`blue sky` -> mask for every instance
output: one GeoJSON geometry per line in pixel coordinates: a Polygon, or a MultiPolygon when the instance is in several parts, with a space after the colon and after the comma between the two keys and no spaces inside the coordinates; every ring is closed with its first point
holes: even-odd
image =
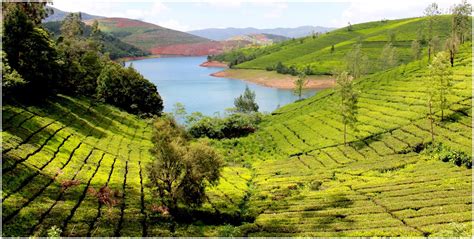
{"type": "MultiPolygon", "coordinates": [[[[316,1],[292,2],[288,1],[278,2],[272,2],[267,0],[245,1],[225,1],[213,0],[209,2],[198,1],[190,2],[178,2],[143,0],[139,1],[121,0],[82,0],[78,1],[64,0],[54,0],[53,6],[62,10],[75,12],[79,11],[109,17],[123,17],[137,19],[174,29],[184,31],[206,28],[243,27],[269,28],[284,27],[294,27],[306,25],[333,27],[341,27],[346,26],[348,22],[357,23],[379,20],[383,18],[390,19],[421,16],[424,8],[434,0],[416,0],[380,1],[368,0],[344,1],[316,1]]],[[[434,1],[443,9],[447,10],[454,1],[451,0],[434,1]]]]}

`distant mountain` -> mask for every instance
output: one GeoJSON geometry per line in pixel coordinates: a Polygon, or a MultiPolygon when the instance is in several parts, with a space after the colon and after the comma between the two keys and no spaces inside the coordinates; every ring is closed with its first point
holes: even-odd
{"type": "Polygon", "coordinates": [[[278,35],[261,33],[263,34],[256,34],[242,35],[234,36],[226,40],[235,41],[245,41],[258,45],[269,45],[275,43],[276,43],[290,39],[287,37],[278,35]]]}
{"type": "Polygon", "coordinates": [[[334,28],[323,27],[317,26],[300,26],[302,27],[290,28],[278,28],[268,29],[246,28],[212,28],[197,30],[189,31],[188,33],[210,39],[215,40],[223,40],[231,38],[240,35],[261,34],[263,33],[284,36],[290,38],[296,38],[306,36],[311,34],[314,32],[327,32],[333,30],[334,28]]]}
{"type": "MultiPolygon", "coordinates": [[[[114,36],[125,42],[135,46],[145,51],[152,52],[154,48],[178,44],[192,44],[197,43],[210,42],[210,40],[205,38],[186,33],[162,27],[154,24],[132,19],[122,18],[102,18],[97,19],[101,30],[114,36]]],[[[87,20],[85,24],[92,24],[92,20],[87,20]]]]}
{"type": "MultiPolygon", "coordinates": [[[[63,11],[53,7],[48,6],[45,8],[51,9],[53,10],[53,14],[44,19],[43,22],[62,21],[70,12],[63,11]]],[[[105,17],[92,15],[85,13],[83,13],[81,12],[82,19],[85,20],[89,20],[94,19],[103,18],[105,17]]]]}

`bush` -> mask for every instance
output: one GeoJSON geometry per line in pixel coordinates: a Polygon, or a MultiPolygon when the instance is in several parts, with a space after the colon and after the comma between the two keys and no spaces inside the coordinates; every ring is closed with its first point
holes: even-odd
{"type": "Polygon", "coordinates": [[[196,138],[205,137],[216,139],[229,138],[233,138],[245,136],[256,131],[257,125],[261,122],[262,118],[262,113],[252,113],[248,114],[238,113],[234,113],[229,116],[224,118],[214,117],[210,117],[206,116],[188,126],[188,131],[192,136],[196,138]]]}
{"type": "Polygon", "coordinates": [[[464,152],[454,150],[440,143],[435,145],[430,145],[426,147],[425,152],[433,158],[440,160],[444,162],[450,162],[458,166],[462,166],[463,165],[470,169],[471,167],[472,169],[472,160],[471,156],[470,156],[464,152]]]}

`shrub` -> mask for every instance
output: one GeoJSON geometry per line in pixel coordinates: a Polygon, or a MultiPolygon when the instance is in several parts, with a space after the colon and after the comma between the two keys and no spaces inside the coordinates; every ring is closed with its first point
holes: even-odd
{"type": "Polygon", "coordinates": [[[468,168],[472,168],[472,160],[471,156],[470,156],[464,152],[454,150],[440,143],[434,145],[432,144],[426,147],[425,152],[433,158],[440,160],[444,162],[450,162],[458,166],[464,165],[468,168]]]}
{"type": "Polygon", "coordinates": [[[205,137],[216,139],[229,138],[235,138],[245,136],[256,131],[257,125],[261,122],[262,118],[262,113],[254,113],[247,114],[239,113],[234,113],[229,116],[224,118],[214,117],[210,117],[206,116],[188,126],[188,131],[190,135],[196,138],[205,137]]]}

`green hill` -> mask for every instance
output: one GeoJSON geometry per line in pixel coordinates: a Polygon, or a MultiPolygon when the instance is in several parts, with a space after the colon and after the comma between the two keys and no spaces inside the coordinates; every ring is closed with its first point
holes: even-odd
{"type": "MultiPolygon", "coordinates": [[[[151,52],[153,48],[177,44],[184,44],[197,43],[210,42],[210,40],[190,34],[158,26],[150,23],[124,18],[102,18],[100,19],[96,19],[99,23],[99,28],[103,31],[109,33],[123,41],[146,51],[151,52]]],[[[91,24],[92,20],[86,22],[87,24],[91,24]]]]}
{"type": "MultiPolygon", "coordinates": [[[[415,62],[357,80],[356,90],[360,91],[358,135],[351,133],[349,146],[343,145],[343,127],[337,108],[340,97],[335,90],[325,90],[313,97],[281,108],[265,121],[261,129],[248,138],[216,142],[228,159],[243,165],[250,170],[251,179],[247,181],[248,189],[238,197],[229,196],[232,202],[247,200],[246,211],[257,215],[254,225],[247,233],[251,236],[411,236],[457,235],[456,228],[465,230],[464,236],[471,235],[472,219],[472,171],[462,166],[432,158],[422,150],[431,140],[429,127],[425,80],[427,76],[426,58],[423,62],[415,62]]],[[[440,122],[438,117],[435,129],[435,140],[451,150],[452,154],[462,155],[469,160],[472,153],[472,113],[471,109],[472,97],[472,61],[471,44],[463,46],[454,69],[455,88],[449,98],[450,103],[448,120],[440,122]]],[[[221,195],[231,195],[235,190],[222,191],[221,195]]]]}
{"type": "MultiPolygon", "coordinates": [[[[269,67],[274,67],[278,62],[282,62],[285,66],[294,66],[301,70],[309,66],[314,74],[330,74],[334,70],[334,66],[344,65],[344,57],[351,50],[353,45],[360,42],[362,45],[362,50],[368,57],[370,62],[377,62],[384,46],[389,40],[390,34],[395,34],[395,40],[394,45],[397,49],[399,64],[406,63],[412,60],[411,45],[412,41],[419,38],[423,30],[427,18],[409,18],[411,19],[388,20],[358,24],[352,26],[352,30],[350,32],[347,27],[332,31],[316,37],[311,36],[303,38],[290,40],[270,47],[257,49],[246,49],[239,51],[244,55],[249,56],[250,60],[235,66],[235,68],[250,69],[265,69],[269,67]],[[334,45],[334,52],[331,52],[332,45],[334,45]]],[[[450,16],[440,16],[438,21],[434,28],[434,36],[439,36],[441,45],[451,29],[450,16]]],[[[377,68],[372,63],[369,72],[376,72],[377,68]]],[[[229,60],[222,56],[223,60],[229,60]]],[[[231,55],[236,53],[228,53],[231,55]]]]}
{"type": "MultiPolygon", "coordinates": [[[[146,56],[151,54],[147,52],[140,49],[130,44],[126,43],[115,37],[107,33],[101,32],[100,35],[100,39],[103,46],[102,51],[110,54],[111,59],[115,59],[125,57],[137,57],[146,56]]],[[[51,21],[43,23],[43,26],[51,33],[52,33],[55,38],[59,37],[61,33],[61,26],[62,22],[58,21],[51,21]]],[[[92,28],[86,25],[83,25],[83,36],[86,37],[90,36],[92,28]]]]}
{"type": "MultiPolygon", "coordinates": [[[[342,128],[335,105],[341,99],[335,90],[326,90],[311,98],[283,107],[266,119],[257,133],[245,138],[212,142],[227,160],[219,185],[208,189],[208,201],[189,221],[171,221],[155,216],[152,210],[154,195],[150,192],[145,168],[151,157],[149,152],[151,132],[150,123],[106,105],[88,100],[59,96],[37,106],[26,106],[18,103],[3,105],[2,156],[3,187],[2,202],[3,236],[46,236],[46,230],[54,226],[61,228],[64,236],[203,236],[236,235],[259,236],[400,236],[445,235],[443,231],[470,233],[472,222],[471,208],[472,204],[471,170],[451,163],[431,158],[421,150],[430,140],[423,80],[428,76],[423,62],[414,62],[391,70],[360,79],[355,86],[360,92],[360,132],[357,136],[351,133],[349,146],[342,145],[342,128]],[[93,192],[106,185],[116,192],[117,201],[114,207],[101,206],[93,192]]],[[[461,48],[454,69],[455,84],[446,121],[437,122],[435,140],[450,148],[453,152],[471,154],[472,53],[470,44],[461,48]]]]}

